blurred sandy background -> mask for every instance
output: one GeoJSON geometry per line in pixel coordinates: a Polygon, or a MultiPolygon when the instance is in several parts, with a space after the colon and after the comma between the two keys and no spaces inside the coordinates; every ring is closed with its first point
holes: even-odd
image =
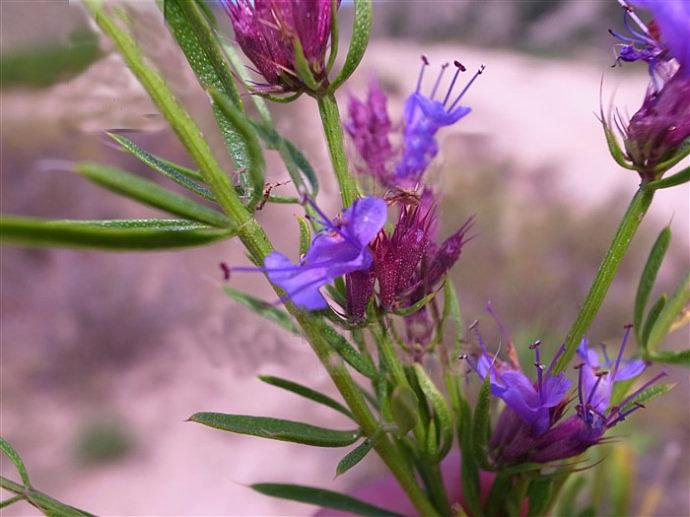
{"type": "MultiPolygon", "coordinates": [[[[106,253],[6,248],[2,250],[2,295],[1,433],[23,456],[36,487],[66,502],[102,515],[309,515],[314,508],[259,496],[246,487],[257,481],[287,481],[346,490],[383,471],[374,458],[332,482],[343,449],[319,449],[226,434],[183,421],[196,411],[206,410],[275,416],[340,428],[349,425],[336,414],[257,381],[259,372],[287,377],[332,394],[334,390],[304,342],[275,329],[222,294],[218,262],[246,263],[239,246],[231,242],[176,253],[106,253]]],[[[567,330],[626,204],[637,186],[636,174],[619,169],[609,158],[596,113],[602,76],[604,96],[632,114],[640,104],[647,79],[642,66],[613,70],[607,28],[619,25],[619,14],[611,2],[384,2],[376,4],[375,34],[364,62],[346,89],[363,96],[369,76],[376,74],[391,97],[390,114],[399,121],[402,103],[415,81],[421,52],[435,64],[458,58],[471,69],[486,63],[487,69],[466,98],[474,113],[441,134],[442,151],[432,170],[444,192],[443,227],[447,233],[475,213],[478,237],[468,245],[454,273],[468,321],[480,316],[485,301],[491,300],[520,343],[539,337],[554,346],[567,330]]],[[[102,131],[115,128],[137,130],[128,136],[147,149],[174,161],[189,163],[178,143],[109,45],[90,36],[80,7],[64,2],[14,2],[2,0],[2,212],[47,217],[116,218],[158,215],[97,188],[65,170],[61,160],[100,160],[162,181],[132,158],[108,146],[102,131]],[[67,62],[45,53],[55,48],[69,49],[67,62]]],[[[659,515],[688,515],[690,426],[687,370],[670,369],[677,388],[615,433],[634,444],[635,509],[646,487],[659,476],[664,451],[673,458],[659,515]]],[[[658,283],[669,292],[688,266],[689,189],[687,185],[659,193],[589,336],[616,345],[632,315],[632,296],[647,253],[658,231],[670,221],[675,239],[658,283]]],[[[203,95],[175,50],[153,4],[130,3],[142,11],[139,22],[150,55],[162,68],[215,143],[219,141],[203,95]]],[[[281,130],[303,146],[323,179],[322,205],[338,209],[315,105],[308,99],[274,109],[281,130]]],[[[270,206],[260,214],[278,249],[294,250],[298,225],[287,222],[296,209],[270,206]]],[[[271,292],[257,276],[234,277],[232,285],[271,298],[271,292]]],[[[288,177],[274,156],[268,155],[271,180],[288,177]]],[[[690,337],[685,329],[668,338],[668,347],[686,346],[690,337]]],[[[14,505],[3,515],[33,515],[31,506],[14,505]]],[[[3,456],[2,475],[17,477],[3,456]]],[[[352,16],[345,4],[342,19],[352,16]]]]}

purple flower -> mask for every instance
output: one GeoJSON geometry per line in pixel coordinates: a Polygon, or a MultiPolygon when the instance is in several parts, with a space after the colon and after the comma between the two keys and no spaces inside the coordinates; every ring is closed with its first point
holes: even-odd
{"type": "Polygon", "coordinates": [[[561,421],[570,400],[567,394],[570,384],[562,374],[554,378],[550,373],[557,357],[562,353],[563,347],[559,350],[547,371],[542,375],[543,366],[539,364],[538,346],[532,346],[536,351],[537,381],[534,385],[515,365],[509,367],[487,353],[481,340],[482,353],[477,361],[469,362],[482,377],[490,375],[492,393],[505,401],[507,406],[501,415],[490,442],[493,460],[500,465],[524,462],[546,463],[577,456],[601,441],[606,431],[643,406],[635,402],[637,396],[667,373],[661,372],[615,406],[610,406],[612,387],[617,382],[633,379],[642,374],[645,368],[645,362],[634,359],[625,361],[622,357],[631,328],[627,328],[615,362],[604,353],[604,361],[584,340],[577,351],[584,362],[577,366],[578,374],[576,413],[561,421]],[[534,393],[540,391],[544,394],[537,398],[534,393]]]}
{"type": "Polygon", "coordinates": [[[373,258],[369,245],[385,224],[387,216],[387,206],[383,200],[375,197],[367,197],[358,200],[349,208],[345,210],[339,220],[331,222],[312,202],[312,206],[320,215],[324,229],[314,236],[310,248],[297,265],[293,264],[288,257],[275,251],[266,257],[263,268],[233,268],[233,271],[260,271],[266,273],[271,282],[287,292],[282,300],[288,299],[296,305],[307,310],[318,310],[327,308],[328,304],[319,289],[337,278],[352,272],[371,270],[373,258]]]}
{"type": "Polygon", "coordinates": [[[376,277],[374,268],[372,267],[366,270],[355,271],[346,275],[345,279],[346,289],[347,313],[352,323],[358,323],[364,320],[369,302],[374,292],[374,286],[376,277]]]}
{"type": "Polygon", "coordinates": [[[364,166],[358,166],[358,172],[368,174],[379,180],[381,184],[391,187],[390,162],[394,155],[394,151],[389,139],[392,126],[386,107],[387,100],[377,81],[372,79],[369,84],[369,90],[366,101],[362,101],[353,96],[349,96],[348,107],[348,119],[344,126],[351,138],[359,157],[364,162],[364,166]]]}
{"type": "Polygon", "coordinates": [[[314,78],[320,86],[326,79],[325,55],[332,28],[332,0],[222,0],[223,5],[231,20],[237,41],[242,50],[266,81],[266,85],[257,85],[257,92],[297,92],[308,89],[297,70],[296,59],[297,43],[300,46],[314,78]]]}
{"type": "Polygon", "coordinates": [[[435,136],[440,128],[454,124],[469,113],[472,109],[458,104],[471,85],[484,70],[484,65],[480,68],[456,97],[451,101],[452,92],[460,72],[467,69],[459,62],[455,60],[456,72],[443,100],[435,100],[435,96],[448,64],[443,65],[432,90],[429,96],[421,94],[421,87],[425,69],[429,62],[423,55],[416,91],[408,97],[404,107],[404,134],[403,155],[394,172],[396,185],[409,187],[417,184],[430,162],[438,152],[438,145],[435,136]]]}
{"type": "Polygon", "coordinates": [[[562,373],[556,376],[552,373],[555,362],[562,352],[555,355],[548,369],[544,372],[545,367],[540,360],[540,341],[535,342],[531,347],[535,352],[535,366],[537,374],[537,379],[536,383],[529,378],[516,363],[510,365],[489,354],[484,342],[475,325],[475,330],[481,346],[481,355],[476,359],[469,359],[470,364],[483,380],[488,375],[490,379],[491,394],[502,399],[511,410],[529,427],[531,436],[540,436],[547,431],[552,422],[552,409],[563,403],[570,386],[570,382],[562,373]]]}

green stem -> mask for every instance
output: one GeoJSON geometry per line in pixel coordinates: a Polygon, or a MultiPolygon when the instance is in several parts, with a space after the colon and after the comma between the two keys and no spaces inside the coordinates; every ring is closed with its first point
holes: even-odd
{"type": "Polygon", "coordinates": [[[593,283],[576,319],[569,330],[565,342],[565,351],[561,356],[555,366],[554,373],[558,374],[564,370],[576,351],[578,345],[591,324],[599,309],[636,232],[653,199],[654,190],[646,188],[643,184],[634,196],[625,214],[606,254],[600,265],[593,283]]]}
{"type": "Polygon", "coordinates": [[[29,503],[43,512],[47,515],[52,515],[68,517],[81,517],[92,516],[92,514],[65,504],[41,492],[14,482],[4,477],[0,476],[0,487],[6,490],[16,494],[29,503]]]}
{"type": "Polygon", "coordinates": [[[344,208],[349,206],[358,198],[358,191],[356,182],[354,177],[350,174],[344,148],[343,134],[338,107],[335,97],[331,94],[326,94],[316,99],[318,100],[319,110],[325,134],[329,149],[329,153],[339,186],[344,208]]]}

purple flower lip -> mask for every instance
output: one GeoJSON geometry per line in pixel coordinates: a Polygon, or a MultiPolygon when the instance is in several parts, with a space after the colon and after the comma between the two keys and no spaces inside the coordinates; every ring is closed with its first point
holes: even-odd
{"type": "Polygon", "coordinates": [[[443,63],[429,97],[421,93],[425,69],[430,64],[426,57],[422,55],[422,63],[415,92],[407,98],[404,109],[404,119],[405,127],[404,134],[403,155],[394,172],[396,185],[403,186],[413,186],[417,184],[430,162],[438,153],[438,145],[435,135],[440,128],[454,124],[469,113],[471,108],[459,105],[459,103],[477,78],[483,73],[486,66],[482,65],[456,97],[450,102],[459,74],[467,69],[458,61],[454,62],[456,71],[443,100],[434,100],[444,74],[449,65],[443,63]]]}
{"type": "Polygon", "coordinates": [[[381,230],[387,218],[387,206],[383,200],[375,197],[366,197],[356,201],[351,207],[345,210],[339,220],[332,221],[310,200],[306,200],[318,214],[324,229],[315,235],[308,251],[298,264],[293,264],[288,257],[278,252],[271,253],[265,259],[263,267],[253,268],[232,268],[231,271],[246,272],[264,272],[271,282],[287,292],[279,301],[283,302],[289,300],[300,308],[311,311],[326,309],[329,305],[320,291],[321,287],[346,274],[361,271],[368,271],[372,268],[373,257],[369,244],[381,230]]]}

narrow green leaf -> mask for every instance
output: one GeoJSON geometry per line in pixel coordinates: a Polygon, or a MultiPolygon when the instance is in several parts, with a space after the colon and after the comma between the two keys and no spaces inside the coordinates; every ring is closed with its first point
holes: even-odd
{"type": "Polygon", "coordinates": [[[453,421],[452,416],[445,399],[434,383],[429,377],[421,364],[415,363],[414,368],[418,383],[424,395],[430,404],[433,410],[435,418],[437,419],[440,436],[438,447],[438,455],[436,459],[440,460],[446,456],[452,447],[453,439],[453,421]]]}
{"type": "Polygon", "coordinates": [[[644,344],[645,348],[649,338],[649,335],[654,325],[665,305],[667,300],[667,295],[663,293],[650,309],[643,327],[641,336],[640,338],[642,343],[644,344]]]}
{"type": "Polygon", "coordinates": [[[366,438],[361,444],[347,454],[338,464],[336,470],[336,476],[340,476],[352,468],[365,458],[365,457],[373,447],[372,441],[366,438]]]}
{"type": "Polygon", "coordinates": [[[528,517],[536,517],[544,515],[551,497],[554,481],[552,478],[544,478],[538,477],[531,480],[527,493],[529,504],[529,510],[528,517]]]}
{"type": "Polygon", "coordinates": [[[296,217],[299,225],[299,252],[300,256],[305,255],[309,248],[310,247],[312,238],[310,225],[307,220],[303,217],[296,217]]]}
{"type": "Polygon", "coordinates": [[[310,67],[309,62],[304,54],[304,51],[300,39],[296,36],[293,40],[296,73],[302,81],[310,90],[315,91],[318,89],[319,85],[316,81],[310,67]]]}
{"type": "Polygon", "coordinates": [[[464,332],[464,327],[457,293],[451,281],[448,278],[444,284],[444,319],[448,316],[451,318],[455,327],[453,356],[453,360],[457,359],[461,352],[461,345],[464,332]]]}
{"type": "Polygon", "coordinates": [[[654,352],[649,355],[649,359],[658,363],[675,364],[683,366],[690,367],[690,349],[677,352],[671,351],[660,351],[654,352]]]}
{"type": "MultiPolygon", "coordinates": [[[[213,30],[198,3],[187,0],[164,0],[164,12],[166,21],[180,47],[183,51],[202,88],[206,90],[215,89],[227,95],[233,104],[239,111],[243,111],[243,104],[229,66],[213,30]]],[[[236,168],[241,171],[249,166],[248,144],[224,111],[219,108],[214,100],[212,106],[217,123],[236,168]]]]}
{"type": "Polygon", "coordinates": [[[377,375],[375,367],[369,358],[359,353],[346,339],[327,324],[321,322],[321,332],[329,343],[340,356],[357,371],[366,377],[374,379],[377,375]]]}
{"type": "Polygon", "coordinates": [[[284,389],[334,409],[353,419],[353,416],[349,409],[348,409],[339,402],[323,394],[305,386],[279,377],[263,375],[259,375],[260,380],[268,384],[284,389]]]}
{"type": "Polygon", "coordinates": [[[666,178],[661,179],[653,181],[647,184],[647,188],[654,189],[662,189],[671,187],[683,184],[690,181],[690,167],[689,167],[677,173],[666,178]]]}
{"type": "Polygon", "coordinates": [[[437,293],[437,291],[433,291],[412,305],[408,307],[395,310],[394,313],[399,316],[408,316],[418,311],[422,308],[432,300],[433,300],[437,293]]]}
{"type": "Polygon", "coordinates": [[[265,495],[314,505],[319,507],[348,512],[367,517],[404,517],[399,514],[367,503],[346,495],[328,490],[300,485],[286,484],[262,483],[252,485],[251,488],[265,495]]]}
{"type": "MultiPolygon", "coordinates": [[[[400,384],[393,389],[390,398],[390,405],[391,415],[398,429],[398,434],[402,437],[415,427],[419,418],[419,402],[415,393],[410,387],[400,384]]],[[[378,387],[385,392],[386,390],[385,384],[378,387]]]]}
{"type": "Polygon", "coordinates": [[[230,219],[223,214],[176,193],[169,191],[155,183],[119,169],[94,163],[80,163],[75,166],[75,171],[97,184],[107,189],[145,204],[182,217],[223,228],[228,228],[232,226],[230,219]]]}
{"type": "Polygon", "coordinates": [[[287,441],[320,447],[343,447],[353,444],[360,436],[359,430],[343,431],[323,428],[304,423],[267,417],[228,414],[209,412],[200,412],[191,416],[188,420],[225,431],[283,441],[287,441]]]}
{"type": "Polygon", "coordinates": [[[337,12],[339,3],[338,0],[331,0],[331,27],[330,48],[330,52],[326,68],[327,74],[329,74],[333,67],[337,56],[339,44],[339,26],[337,16],[337,12]]]}
{"type": "Polygon", "coordinates": [[[501,471],[499,471],[496,476],[493,482],[486,501],[484,509],[484,515],[491,516],[497,516],[505,514],[508,514],[506,507],[508,503],[508,499],[512,485],[512,476],[501,471]]]}
{"type": "Polygon", "coordinates": [[[690,155],[690,138],[688,138],[678,147],[677,147],[670,158],[656,165],[655,169],[655,173],[659,175],[663,174],[690,155]]]}
{"type": "Polygon", "coordinates": [[[675,387],[677,384],[662,384],[649,387],[641,392],[623,407],[622,406],[621,411],[624,412],[632,408],[636,404],[644,404],[666,393],[675,387]]]}
{"type": "Polygon", "coordinates": [[[631,170],[635,170],[635,167],[631,164],[626,155],[621,149],[615,134],[605,120],[602,112],[601,116],[601,120],[603,127],[607,144],[611,155],[616,163],[622,167],[631,170]]]}
{"type": "MultiPolygon", "coordinates": [[[[253,80],[249,73],[248,68],[243,61],[236,49],[232,46],[221,41],[221,45],[229,62],[232,67],[235,74],[246,84],[250,84],[253,80]]],[[[269,124],[272,128],[272,118],[267,104],[264,98],[259,95],[251,95],[250,97],[264,123],[269,124]]]]}
{"type": "Polygon", "coordinates": [[[11,497],[4,500],[0,501],[0,508],[4,508],[9,506],[17,502],[24,500],[24,497],[21,495],[17,495],[12,497],[11,497]]]}
{"type": "Polygon", "coordinates": [[[27,470],[21,458],[17,452],[4,438],[0,437],[0,449],[13,463],[25,487],[29,488],[31,485],[27,470]]]}
{"type": "Polygon", "coordinates": [[[246,174],[252,189],[252,198],[249,206],[253,207],[260,201],[263,195],[265,162],[259,141],[253,126],[249,123],[246,114],[234,105],[228,97],[223,93],[214,89],[210,89],[209,92],[214,102],[226,117],[228,122],[232,127],[235,133],[241,137],[246,147],[246,161],[245,170],[240,174],[246,174]]]}
{"type": "Polygon", "coordinates": [[[150,251],[206,245],[233,236],[233,231],[229,229],[220,229],[185,220],[49,220],[21,217],[2,217],[0,221],[0,239],[3,243],[30,246],[96,249],[114,251],[150,251]]]}
{"type": "Polygon", "coordinates": [[[120,135],[113,133],[106,133],[127,151],[139,159],[154,170],[162,174],[180,185],[197,194],[209,200],[214,201],[215,199],[212,193],[205,187],[199,184],[203,179],[198,172],[162,159],[150,153],[139,147],[132,141],[120,135]]]}
{"type": "Polygon", "coordinates": [[[651,292],[654,286],[657,275],[669,246],[671,239],[671,230],[668,225],[660,233],[653,245],[642,273],[635,298],[634,311],[634,326],[639,347],[645,347],[645,343],[642,339],[644,310],[651,292]]]}
{"type": "Polygon", "coordinates": [[[655,351],[658,346],[668,333],[674,321],[684,308],[690,301],[690,272],[688,272],[666,304],[665,304],[651,330],[647,344],[648,350],[655,351]]]}
{"type": "Polygon", "coordinates": [[[239,303],[250,309],[259,315],[277,324],[296,335],[301,335],[299,328],[294,322],[289,314],[284,310],[272,304],[230,287],[225,286],[224,290],[229,296],[239,303]]]}
{"type": "Polygon", "coordinates": [[[472,440],[474,448],[475,460],[483,467],[488,464],[486,447],[490,429],[490,376],[486,375],[481,387],[475,409],[473,419],[473,436],[472,440]]]}
{"type": "Polygon", "coordinates": [[[94,517],[92,514],[61,502],[37,490],[16,483],[4,477],[0,476],[0,487],[21,496],[27,502],[40,510],[49,517],[94,517]]]}
{"type": "Polygon", "coordinates": [[[328,88],[328,92],[331,93],[338,89],[350,76],[358,66],[363,57],[368,44],[372,23],[372,4],[371,0],[354,0],[355,12],[351,39],[350,44],[342,70],[328,88]]]}
{"type": "Polygon", "coordinates": [[[458,416],[458,431],[460,446],[462,452],[461,461],[461,474],[463,491],[470,511],[473,515],[481,515],[479,472],[475,458],[475,452],[472,441],[472,413],[469,405],[466,399],[460,393],[460,413],[458,416]]]}

